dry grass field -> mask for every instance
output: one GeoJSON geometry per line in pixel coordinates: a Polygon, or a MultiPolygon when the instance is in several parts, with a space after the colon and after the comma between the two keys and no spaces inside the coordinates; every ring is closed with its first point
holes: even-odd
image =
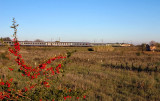
{"type": "MultiPolygon", "coordinates": [[[[60,54],[64,55],[68,52],[73,52],[67,60],[66,65],[63,67],[64,71],[64,76],[62,75],[55,84],[56,85],[73,89],[86,90],[86,97],[85,101],[160,101],[160,52],[141,52],[138,47],[115,47],[110,51],[101,50],[97,51],[88,51],[88,47],[21,47],[21,53],[25,61],[31,66],[35,66],[47,59],[56,55],[60,55],[60,54]]],[[[14,56],[11,55],[11,60],[8,60],[7,47],[0,47],[0,74],[1,78],[7,79],[9,77],[13,77],[18,83],[18,87],[25,86],[24,81],[28,79],[21,79],[20,74],[16,74],[9,71],[7,67],[18,68],[14,60],[14,56]]]]}

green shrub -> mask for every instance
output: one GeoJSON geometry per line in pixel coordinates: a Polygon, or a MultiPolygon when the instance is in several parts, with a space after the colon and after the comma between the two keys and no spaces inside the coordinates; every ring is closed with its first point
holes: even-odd
{"type": "Polygon", "coordinates": [[[94,49],[92,48],[88,48],[88,51],[94,51],[94,49]]]}
{"type": "Polygon", "coordinates": [[[142,54],[139,52],[137,52],[136,55],[139,56],[142,54]]]}

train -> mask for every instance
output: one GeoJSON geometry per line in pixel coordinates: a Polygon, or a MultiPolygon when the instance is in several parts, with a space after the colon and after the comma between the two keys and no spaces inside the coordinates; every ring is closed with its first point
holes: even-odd
{"type": "MultiPolygon", "coordinates": [[[[88,42],[43,42],[29,41],[19,41],[19,44],[22,46],[65,46],[72,47],[70,46],[81,47],[89,47],[92,45],[88,42]]],[[[12,46],[13,44],[14,46],[14,42],[12,41],[2,41],[5,43],[3,44],[0,42],[1,47],[2,45],[7,44],[12,46]]]]}
{"type": "MultiPolygon", "coordinates": [[[[19,41],[20,45],[23,46],[56,46],[54,47],[59,46],[61,46],[66,47],[64,46],[69,47],[85,47],[100,46],[111,46],[115,47],[126,46],[130,46],[130,44],[118,43],[97,43],[83,42],[62,42],[58,41],[52,42],[48,42],[40,41],[42,42],[32,41],[19,41]]],[[[10,46],[14,45],[14,42],[12,41],[3,41],[4,43],[3,45],[0,41],[0,46],[3,46],[5,44],[12,45],[10,46]]]]}

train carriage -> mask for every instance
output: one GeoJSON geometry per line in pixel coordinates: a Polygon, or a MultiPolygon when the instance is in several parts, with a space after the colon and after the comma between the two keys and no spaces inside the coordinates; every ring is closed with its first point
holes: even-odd
{"type": "MultiPolygon", "coordinates": [[[[70,47],[85,47],[100,46],[113,46],[113,47],[118,46],[122,46],[124,45],[112,43],[96,43],[82,42],[62,42],[58,41],[52,42],[46,42],[40,41],[42,42],[32,41],[19,41],[20,45],[23,46],[53,46],[57,47],[55,46],[70,47]]],[[[14,45],[13,41],[3,41],[5,44],[14,45]]],[[[3,45],[0,41],[0,45],[2,46],[3,45]]],[[[128,44],[127,44],[128,46],[130,45],[128,44]]]]}

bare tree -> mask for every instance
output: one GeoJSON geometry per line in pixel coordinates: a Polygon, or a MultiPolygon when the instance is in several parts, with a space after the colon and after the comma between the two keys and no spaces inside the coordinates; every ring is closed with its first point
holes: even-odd
{"type": "Polygon", "coordinates": [[[152,40],[152,41],[149,42],[150,47],[151,46],[156,45],[157,42],[156,42],[152,40]]]}
{"type": "Polygon", "coordinates": [[[10,41],[12,40],[8,37],[0,38],[4,41],[10,41]]]}
{"type": "Polygon", "coordinates": [[[37,39],[36,38],[35,42],[45,42],[43,40],[37,39]]]}
{"type": "Polygon", "coordinates": [[[12,23],[13,21],[13,23],[11,27],[12,29],[13,27],[14,31],[13,37],[15,37],[15,41],[17,41],[17,34],[16,36],[17,32],[17,28],[19,25],[20,24],[16,24],[16,21],[14,17],[12,23]]]}
{"type": "Polygon", "coordinates": [[[160,43],[157,42],[156,45],[158,47],[160,47],[160,43]]]}

